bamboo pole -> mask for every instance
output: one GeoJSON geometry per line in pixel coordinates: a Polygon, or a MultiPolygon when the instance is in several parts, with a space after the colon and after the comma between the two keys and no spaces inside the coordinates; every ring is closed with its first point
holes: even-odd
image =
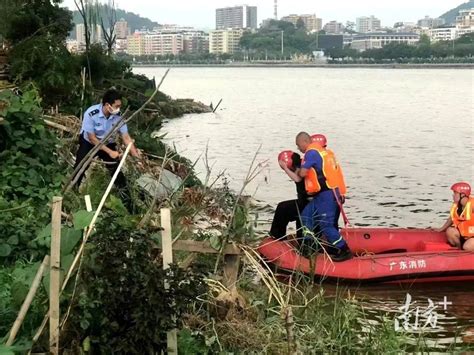
{"type": "MultiPolygon", "coordinates": [[[[162,237],[162,245],[163,267],[164,270],[168,269],[170,265],[173,261],[173,254],[172,249],[173,243],[172,239],[171,222],[171,213],[170,209],[165,208],[161,210],[161,226],[163,229],[161,233],[162,237]]],[[[167,332],[167,348],[168,354],[178,354],[177,347],[177,331],[178,330],[174,329],[167,332]]],[[[169,284],[165,283],[165,288],[169,288],[169,284]]]]}
{"type": "MultiPolygon", "coordinates": [[[[100,213],[119,173],[131,149],[132,143],[129,143],[116,171],[115,172],[100,202],[96,212],[93,217],[91,222],[87,228],[88,229],[80,248],[66,276],[62,285],[61,292],[62,293],[66,287],[68,282],[71,277],[75,267],[81,256],[84,250],[85,245],[92,231],[98,216],[100,213]]],[[[50,315],[49,310],[45,315],[45,316],[41,325],[36,333],[33,338],[32,342],[33,344],[38,340],[42,333],[50,315]]]]}
{"type": "Polygon", "coordinates": [[[45,269],[49,264],[49,255],[46,255],[36,274],[32,284],[26,297],[21,307],[18,315],[10,331],[9,337],[6,343],[6,346],[10,346],[12,345],[21,326],[32,302],[37,291],[41,283],[42,277],[44,273],[45,269]]]}
{"type": "Polygon", "coordinates": [[[53,197],[52,214],[51,248],[50,277],[50,339],[49,337],[50,352],[54,355],[59,355],[59,321],[60,313],[59,304],[60,282],[60,255],[61,233],[61,219],[62,197],[53,197]]]}

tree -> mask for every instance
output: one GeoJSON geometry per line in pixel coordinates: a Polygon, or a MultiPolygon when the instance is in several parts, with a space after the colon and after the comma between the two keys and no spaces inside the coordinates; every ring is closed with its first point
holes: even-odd
{"type": "Polygon", "coordinates": [[[74,0],[75,5],[81,16],[83,21],[85,37],[86,52],[88,72],[89,81],[92,83],[91,74],[91,69],[90,65],[89,54],[91,46],[91,41],[92,27],[97,25],[98,8],[98,4],[97,0],[96,1],[94,6],[93,0],[74,0]]]}
{"type": "Polygon", "coordinates": [[[9,6],[10,12],[4,28],[6,40],[10,43],[9,61],[11,65],[11,73],[17,81],[34,81],[41,94],[46,105],[54,102],[59,103],[66,99],[72,99],[76,93],[76,77],[70,74],[76,71],[76,62],[66,48],[64,44],[69,33],[72,28],[71,13],[66,9],[59,7],[61,1],[30,0],[27,6],[20,1],[10,0],[9,6]]]}
{"type": "Polygon", "coordinates": [[[302,17],[298,18],[296,25],[296,29],[300,31],[302,30],[306,30],[306,27],[304,22],[302,18],[300,18],[302,17]]]}
{"type": "Polygon", "coordinates": [[[17,0],[7,0],[5,4],[1,4],[10,15],[7,19],[2,12],[2,22],[5,21],[2,26],[5,34],[5,38],[13,45],[36,36],[43,36],[52,40],[51,42],[64,41],[67,37],[72,28],[72,14],[66,9],[58,7],[62,0],[43,1],[45,0],[32,0],[26,5],[17,0]]]}
{"type": "Polygon", "coordinates": [[[115,26],[117,22],[116,9],[115,0],[109,0],[107,5],[105,5],[105,12],[106,24],[108,25],[108,29],[104,24],[104,19],[101,15],[100,18],[101,26],[103,34],[107,47],[107,53],[110,57],[113,52],[113,47],[116,41],[115,26]]]}
{"type": "Polygon", "coordinates": [[[469,33],[465,34],[456,40],[456,44],[473,44],[474,46],[474,31],[473,33],[469,33]]]}
{"type": "Polygon", "coordinates": [[[7,34],[9,30],[10,26],[10,21],[15,13],[20,7],[18,0],[2,0],[0,3],[0,12],[2,15],[2,21],[0,21],[0,41],[3,41],[3,39],[7,34]]]}
{"type": "Polygon", "coordinates": [[[419,45],[428,45],[428,47],[431,43],[431,40],[429,36],[425,34],[423,34],[420,36],[419,45]]]}

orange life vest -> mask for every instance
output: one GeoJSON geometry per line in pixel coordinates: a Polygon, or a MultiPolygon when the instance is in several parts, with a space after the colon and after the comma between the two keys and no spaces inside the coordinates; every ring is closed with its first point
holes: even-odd
{"type": "Polygon", "coordinates": [[[474,198],[469,198],[469,199],[462,212],[459,216],[458,213],[458,206],[455,202],[451,209],[451,218],[454,225],[459,231],[462,237],[469,238],[474,237],[474,219],[472,215],[472,209],[474,205],[474,198]]]}
{"type": "MultiPolygon", "coordinates": [[[[315,151],[321,156],[323,164],[322,165],[324,178],[326,184],[329,189],[339,188],[340,195],[346,195],[347,191],[342,170],[333,151],[322,147],[320,145],[313,143],[308,146],[306,152],[315,151]]],[[[305,187],[308,194],[313,195],[321,191],[321,186],[318,180],[318,175],[315,169],[310,168],[305,178],[305,187]]]]}

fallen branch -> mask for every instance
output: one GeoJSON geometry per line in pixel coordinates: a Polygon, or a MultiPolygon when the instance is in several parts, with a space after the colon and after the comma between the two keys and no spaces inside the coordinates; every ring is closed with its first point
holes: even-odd
{"type": "Polygon", "coordinates": [[[46,124],[47,125],[53,128],[60,129],[58,130],[64,131],[69,133],[73,133],[74,131],[74,130],[60,124],[50,121],[46,119],[43,119],[43,120],[46,124]]]}
{"type": "Polygon", "coordinates": [[[220,99],[220,100],[217,105],[212,112],[215,113],[220,105],[223,99],[220,99]]]}

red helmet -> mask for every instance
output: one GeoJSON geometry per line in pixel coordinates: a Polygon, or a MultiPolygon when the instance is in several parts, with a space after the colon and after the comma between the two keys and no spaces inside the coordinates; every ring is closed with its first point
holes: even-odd
{"type": "Polygon", "coordinates": [[[289,169],[293,169],[293,157],[292,159],[294,152],[292,151],[282,151],[278,156],[278,161],[284,161],[289,169]]]}
{"type": "Polygon", "coordinates": [[[313,143],[316,143],[322,146],[322,147],[326,147],[327,145],[327,139],[325,135],[321,134],[314,134],[316,135],[312,135],[311,138],[313,143]]]}
{"type": "Polygon", "coordinates": [[[463,194],[467,196],[470,196],[471,192],[471,187],[469,183],[465,182],[458,182],[451,186],[451,190],[458,193],[463,194]]]}

